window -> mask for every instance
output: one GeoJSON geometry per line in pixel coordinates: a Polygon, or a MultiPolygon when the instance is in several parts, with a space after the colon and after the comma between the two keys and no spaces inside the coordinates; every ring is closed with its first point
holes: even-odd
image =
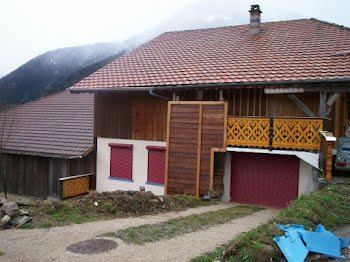
{"type": "Polygon", "coordinates": [[[148,152],[148,171],[147,182],[149,183],[164,184],[165,159],[165,147],[155,146],[147,146],[148,152]]]}
{"type": "Polygon", "coordinates": [[[110,179],[131,180],[132,182],[132,157],[133,151],[132,149],[133,145],[131,144],[121,144],[109,143],[110,148],[111,147],[110,170],[110,179]]]}

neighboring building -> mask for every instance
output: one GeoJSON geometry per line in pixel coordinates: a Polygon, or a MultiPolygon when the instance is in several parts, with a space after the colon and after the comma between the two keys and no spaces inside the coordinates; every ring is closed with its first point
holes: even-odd
{"type": "Polygon", "coordinates": [[[94,136],[97,140],[97,190],[150,190],[157,194],[185,193],[200,196],[222,196],[222,200],[266,206],[283,207],[291,200],[314,189],[322,172],[330,180],[331,141],[322,146],[321,130],[333,131],[336,137],[344,136],[347,120],[347,94],[350,90],[350,29],[314,19],[304,19],[260,24],[260,6],[251,6],[251,25],[246,25],[165,33],[126,54],[68,89],[73,93],[90,92],[95,94],[95,125],[94,136]],[[320,155],[327,160],[319,164],[320,155]]]}
{"type": "MultiPolygon", "coordinates": [[[[94,98],[93,94],[82,94],[74,95],[67,91],[58,93],[0,112],[0,151],[5,155],[6,184],[8,193],[39,197],[43,198],[52,197],[60,198],[61,190],[59,178],[89,173],[93,173],[94,165],[93,124],[94,98]]],[[[0,175],[0,192],[4,191],[2,179],[0,175]]],[[[1,172],[4,163],[0,163],[1,172]]]]}

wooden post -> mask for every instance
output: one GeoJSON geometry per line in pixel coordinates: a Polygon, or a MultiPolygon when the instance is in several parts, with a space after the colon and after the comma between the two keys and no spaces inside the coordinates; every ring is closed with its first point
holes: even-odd
{"type": "Polygon", "coordinates": [[[168,102],[167,121],[166,141],[166,151],[165,168],[164,186],[164,195],[167,195],[168,191],[168,170],[169,152],[169,145],[170,145],[169,141],[170,137],[170,127],[171,109],[171,102],[168,102]]]}
{"type": "Polygon", "coordinates": [[[171,100],[176,101],[176,92],[174,90],[173,95],[173,99],[171,100]]]}
{"type": "Polygon", "coordinates": [[[223,89],[220,89],[219,92],[219,99],[220,101],[224,101],[223,89]]]}
{"type": "Polygon", "coordinates": [[[326,181],[329,182],[331,181],[332,173],[332,156],[333,142],[331,141],[327,141],[327,148],[326,165],[326,181]]]}
{"type": "Polygon", "coordinates": [[[327,107],[326,100],[327,96],[327,92],[325,90],[321,90],[320,92],[320,96],[319,113],[319,117],[324,118],[326,118],[327,107]]]}
{"type": "Polygon", "coordinates": [[[201,152],[202,134],[202,128],[203,106],[201,103],[199,106],[199,114],[198,133],[198,138],[197,157],[197,168],[196,187],[196,197],[199,198],[199,187],[200,177],[200,173],[201,167],[200,169],[201,161],[201,152]]]}

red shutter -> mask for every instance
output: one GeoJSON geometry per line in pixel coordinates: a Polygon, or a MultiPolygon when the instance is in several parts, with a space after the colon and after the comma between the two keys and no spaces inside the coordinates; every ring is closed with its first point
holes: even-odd
{"type": "Polygon", "coordinates": [[[111,148],[110,172],[110,177],[131,180],[132,178],[132,144],[120,144],[110,143],[109,145],[111,148]]]}
{"type": "Polygon", "coordinates": [[[233,202],[270,207],[284,208],[288,205],[290,201],[298,198],[298,186],[299,164],[299,160],[296,156],[253,153],[232,153],[231,172],[231,201],[233,202]]]}
{"type": "Polygon", "coordinates": [[[148,152],[148,173],[147,182],[160,184],[164,184],[165,159],[165,147],[155,146],[147,146],[148,152]]]}

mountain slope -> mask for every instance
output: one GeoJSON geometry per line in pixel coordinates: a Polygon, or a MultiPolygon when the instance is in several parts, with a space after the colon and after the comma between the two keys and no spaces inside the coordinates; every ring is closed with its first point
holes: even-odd
{"type": "Polygon", "coordinates": [[[102,60],[79,70],[70,75],[66,80],[55,85],[50,89],[42,94],[42,96],[44,96],[60,92],[69,87],[72,86],[83,79],[99,69],[121,56],[126,52],[124,50],[114,55],[112,55],[102,60]]]}
{"type": "Polygon", "coordinates": [[[37,98],[46,93],[51,89],[56,88],[74,73],[84,68],[121,52],[121,48],[117,44],[107,43],[98,43],[100,44],[72,47],[59,49],[47,52],[34,58],[4,77],[0,79],[0,103],[5,102],[8,104],[21,104],[37,98]]]}

